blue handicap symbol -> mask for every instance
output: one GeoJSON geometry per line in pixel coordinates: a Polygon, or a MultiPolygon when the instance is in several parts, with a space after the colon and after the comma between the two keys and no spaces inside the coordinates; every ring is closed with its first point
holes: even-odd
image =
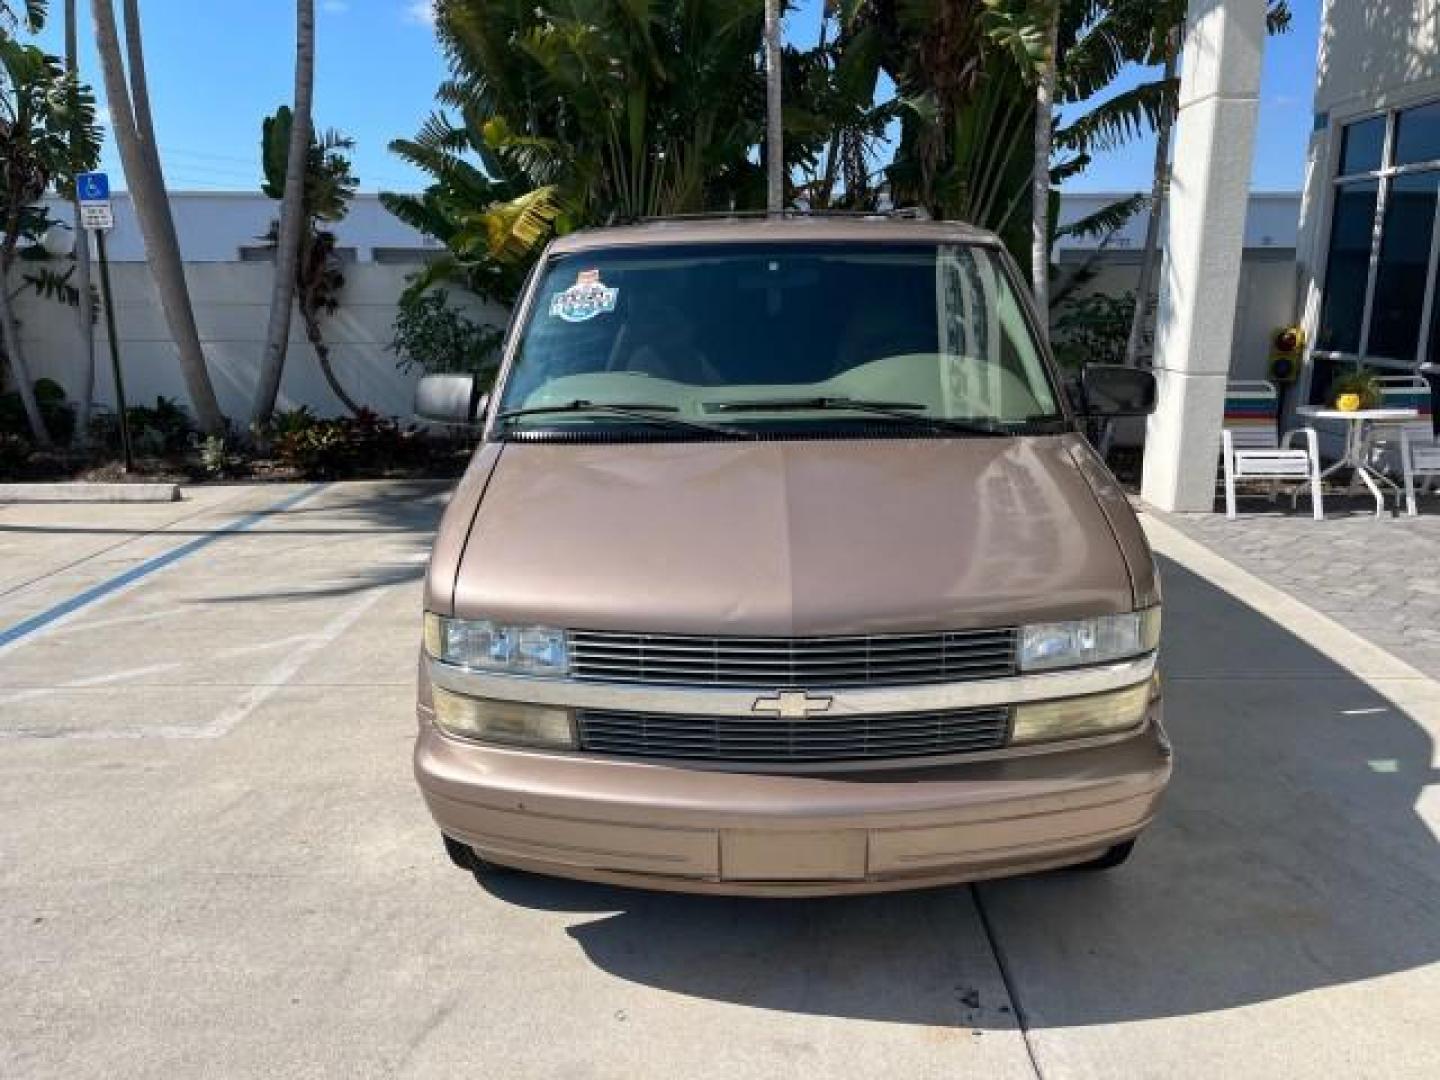
{"type": "Polygon", "coordinates": [[[81,173],[77,178],[80,198],[83,201],[105,201],[109,199],[110,193],[108,175],[103,172],[81,173]]]}

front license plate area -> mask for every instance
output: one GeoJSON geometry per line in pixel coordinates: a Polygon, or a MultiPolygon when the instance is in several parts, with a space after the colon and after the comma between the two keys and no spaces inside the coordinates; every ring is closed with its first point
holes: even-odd
{"type": "Polygon", "coordinates": [[[867,835],[862,830],[791,831],[725,830],[720,833],[721,877],[726,880],[767,881],[845,881],[862,880],[866,877],[867,835]]]}

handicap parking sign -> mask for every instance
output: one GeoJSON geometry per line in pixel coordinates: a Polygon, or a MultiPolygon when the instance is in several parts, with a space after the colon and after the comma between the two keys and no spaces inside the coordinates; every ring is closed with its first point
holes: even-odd
{"type": "Polygon", "coordinates": [[[79,200],[82,204],[92,202],[97,203],[110,202],[110,187],[108,175],[102,172],[88,172],[79,174],[76,179],[79,200]]]}

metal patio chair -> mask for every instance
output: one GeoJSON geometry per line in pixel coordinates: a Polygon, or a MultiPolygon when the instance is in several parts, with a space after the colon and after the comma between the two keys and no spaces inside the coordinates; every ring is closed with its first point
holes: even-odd
{"type": "Polygon", "coordinates": [[[1282,440],[1278,432],[1278,396],[1274,385],[1262,380],[1237,380],[1227,383],[1222,441],[1222,452],[1226,513],[1228,520],[1236,517],[1236,485],[1240,482],[1267,480],[1271,482],[1271,499],[1275,497],[1280,482],[1295,483],[1291,506],[1297,505],[1300,490],[1308,484],[1311,493],[1313,518],[1323,519],[1318,436],[1313,427],[1287,432],[1282,440]],[[1295,447],[1294,440],[1297,435],[1304,439],[1304,447],[1295,447]]]}
{"type": "Polygon", "coordinates": [[[1379,376],[1382,407],[1413,408],[1419,413],[1416,419],[1397,423],[1377,423],[1372,427],[1367,444],[1367,460],[1376,461],[1393,474],[1398,471],[1403,477],[1407,513],[1411,516],[1417,515],[1416,480],[1421,479],[1421,493],[1428,492],[1433,482],[1440,477],[1440,447],[1435,424],[1434,391],[1435,380],[1440,379],[1440,371],[1432,370],[1426,364],[1417,375],[1379,376]]]}

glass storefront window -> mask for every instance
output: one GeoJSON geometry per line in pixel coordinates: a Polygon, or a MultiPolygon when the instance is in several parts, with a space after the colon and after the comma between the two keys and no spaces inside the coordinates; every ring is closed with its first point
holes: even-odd
{"type": "Polygon", "coordinates": [[[1440,245],[1435,242],[1440,211],[1440,101],[1433,101],[1354,121],[1341,127],[1338,169],[1333,185],[1333,204],[1311,378],[1311,394],[1323,377],[1321,358],[1328,355],[1338,363],[1373,362],[1396,373],[1422,360],[1440,361],[1440,306],[1431,295],[1440,245]],[[1421,325],[1429,311],[1429,326],[1421,325]]]}
{"type": "Polygon", "coordinates": [[[1394,164],[1400,166],[1413,165],[1440,160],[1440,102],[1437,102],[1401,111],[1397,117],[1394,164]]]}
{"type": "Polygon", "coordinates": [[[1341,184],[1336,191],[1320,324],[1315,345],[1322,350],[1355,353],[1359,351],[1379,183],[1376,179],[1341,184]]]}
{"type": "Polygon", "coordinates": [[[1398,176],[1391,181],[1386,203],[1372,308],[1367,354],[1382,358],[1401,360],[1413,359],[1417,348],[1440,179],[1440,172],[1423,172],[1398,176]]]}
{"type": "Polygon", "coordinates": [[[1347,125],[1343,128],[1339,175],[1348,176],[1378,170],[1382,165],[1386,128],[1386,117],[1380,116],[1347,125]]]}

